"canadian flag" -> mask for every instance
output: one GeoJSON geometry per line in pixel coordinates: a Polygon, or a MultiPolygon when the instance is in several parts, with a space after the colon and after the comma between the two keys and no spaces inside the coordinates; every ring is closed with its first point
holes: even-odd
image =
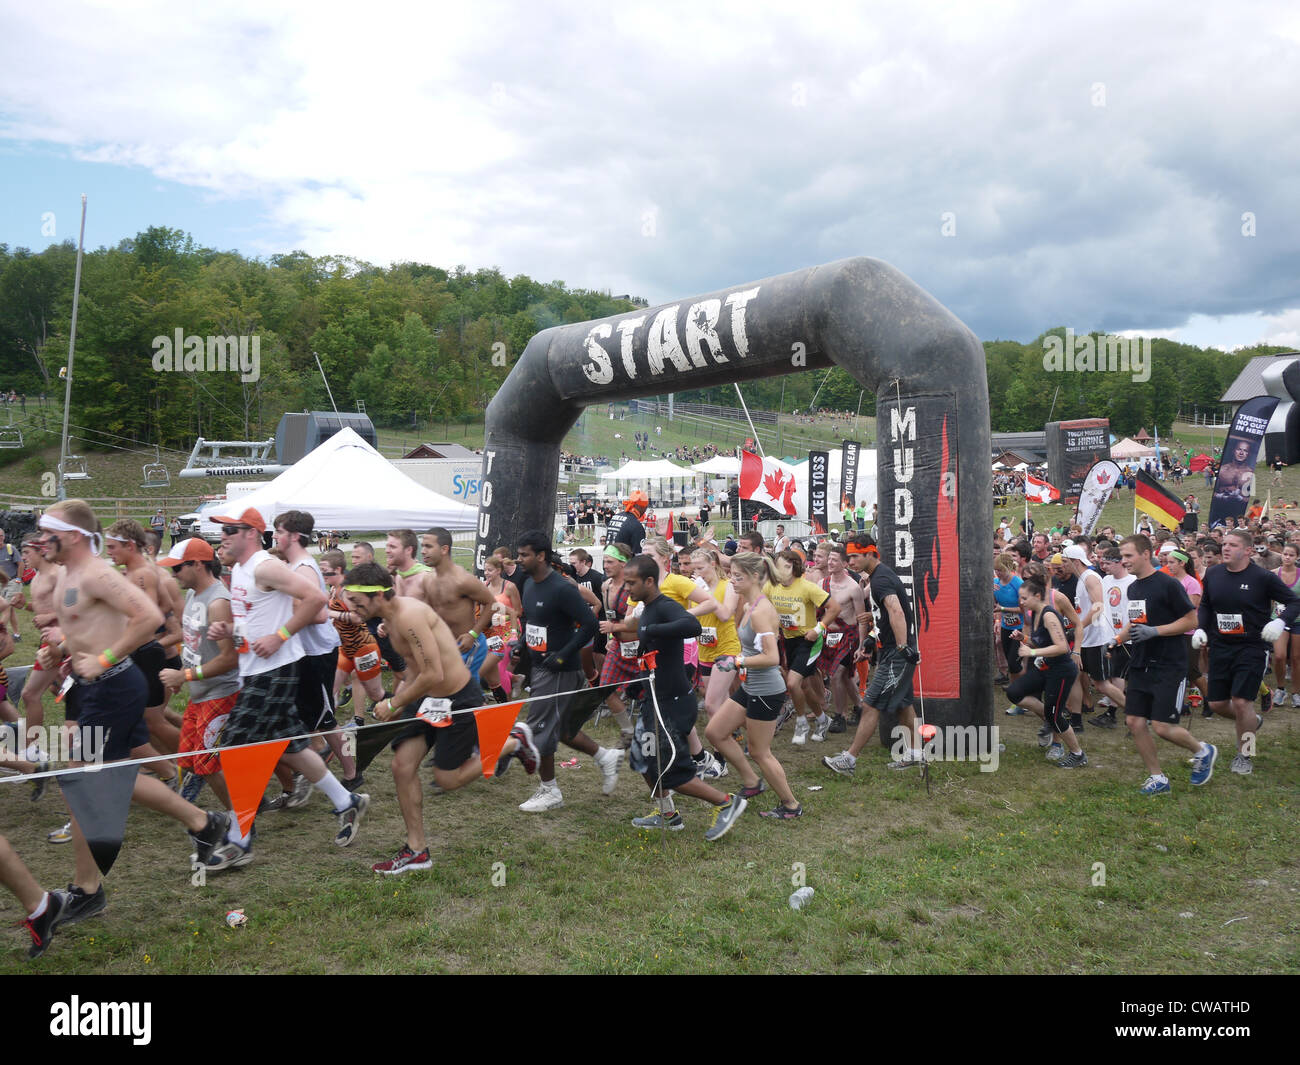
{"type": "Polygon", "coordinates": [[[1040,479],[1031,474],[1026,474],[1025,499],[1041,503],[1050,503],[1060,499],[1060,491],[1048,482],[1040,479]]]}
{"type": "Polygon", "coordinates": [[[769,457],[762,458],[748,451],[742,451],[739,487],[739,498],[766,504],[788,518],[796,513],[794,504],[795,482],[794,474],[783,469],[776,459],[769,457]]]}

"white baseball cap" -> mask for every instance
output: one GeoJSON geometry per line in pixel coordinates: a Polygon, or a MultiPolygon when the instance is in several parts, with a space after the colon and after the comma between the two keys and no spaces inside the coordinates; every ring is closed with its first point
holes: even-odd
{"type": "Polygon", "coordinates": [[[1081,545],[1071,544],[1062,552],[1065,558],[1082,562],[1086,565],[1090,562],[1087,552],[1081,545]]]}

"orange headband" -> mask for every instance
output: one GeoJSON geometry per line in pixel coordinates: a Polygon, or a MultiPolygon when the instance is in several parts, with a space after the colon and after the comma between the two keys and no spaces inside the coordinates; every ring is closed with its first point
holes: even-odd
{"type": "Polygon", "coordinates": [[[863,546],[850,542],[847,546],[847,553],[852,555],[855,554],[865,554],[876,555],[878,558],[879,553],[875,545],[863,546]]]}

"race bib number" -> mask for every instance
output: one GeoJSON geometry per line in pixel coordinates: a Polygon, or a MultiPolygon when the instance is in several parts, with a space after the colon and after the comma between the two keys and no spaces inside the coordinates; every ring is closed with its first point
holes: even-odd
{"type": "Polygon", "coordinates": [[[699,639],[700,646],[714,646],[717,642],[717,632],[716,627],[710,626],[703,627],[699,639]]]}
{"type": "Polygon", "coordinates": [[[503,653],[504,649],[504,643],[502,639],[499,635],[488,636],[487,643],[488,651],[494,653],[503,653]]]}
{"type": "Polygon", "coordinates": [[[630,642],[619,642],[620,656],[624,659],[636,659],[639,655],[639,641],[634,641],[630,642]]]}
{"type": "Polygon", "coordinates": [[[1128,619],[1129,623],[1143,624],[1147,623],[1147,617],[1145,600],[1128,600],[1128,619]]]}
{"type": "Polygon", "coordinates": [[[198,652],[187,647],[182,649],[181,655],[182,663],[185,668],[196,668],[201,664],[201,659],[198,652]]]}
{"type": "Polygon", "coordinates": [[[547,648],[547,636],[546,627],[530,623],[526,625],[525,638],[526,644],[529,649],[536,652],[545,652],[547,648]]]}
{"type": "Polygon", "coordinates": [[[444,698],[427,697],[420,702],[417,712],[418,718],[433,727],[446,727],[451,724],[452,718],[451,700],[444,698]]]}
{"type": "Polygon", "coordinates": [[[841,631],[827,633],[825,641],[827,647],[837,647],[842,640],[845,633],[841,631]]]}
{"type": "Polygon", "coordinates": [[[1219,634],[1238,635],[1245,635],[1246,631],[1242,614],[1216,614],[1217,626],[1219,634]]]}
{"type": "Polygon", "coordinates": [[[247,622],[245,618],[236,618],[233,623],[233,627],[232,636],[235,648],[240,653],[247,653],[250,649],[247,637],[247,622]]]}
{"type": "Polygon", "coordinates": [[[788,614],[784,613],[779,615],[780,625],[782,629],[795,629],[798,625],[798,615],[791,613],[788,614]]]}
{"type": "Polygon", "coordinates": [[[355,665],[358,671],[367,670],[371,669],[379,664],[379,651],[371,651],[358,657],[355,661],[355,665]]]}

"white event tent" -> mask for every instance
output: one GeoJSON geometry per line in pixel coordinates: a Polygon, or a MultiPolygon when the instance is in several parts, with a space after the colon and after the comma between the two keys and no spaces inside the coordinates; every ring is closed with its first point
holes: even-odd
{"type": "MultiPolygon", "coordinates": [[[[266,485],[220,509],[224,517],[238,514],[250,507],[256,508],[268,524],[279,514],[291,509],[312,513],[317,530],[362,531],[408,528],[422,530],[436,525],[452,531],[475,529],[478,510],[422,487],[388,461],[351,428],[342,429],[266,485]]],[[[216,525],[204,520],[202,533],[215,536],[216,525]]]]}
{"type": "MultiPolygon", "coordinates": [[[[632,460],[616,469],[606,471],[600,475],[602,480],[615,482],[626,489],[630,485],[648,490],[651,481],[662,487],[662,482],[695,481],[696,474],[692,469],[677,465],[665,459],[659,460],[632,460]]],[[[650,495],[663,495],[658,490],[650,495]]]]}

